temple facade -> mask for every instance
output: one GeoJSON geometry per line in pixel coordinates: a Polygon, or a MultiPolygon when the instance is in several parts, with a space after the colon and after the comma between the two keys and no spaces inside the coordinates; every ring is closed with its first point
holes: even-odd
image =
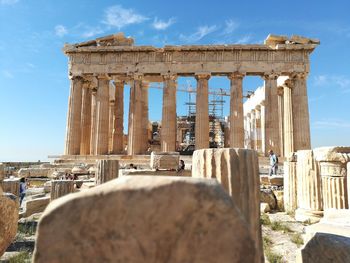
{"type": "Polygon", "coordinates": [[[230,147],[241,148],[248,147],[245,132],[249,122],[249,130],[255,134],[250,140],[249,147],[265,152],[270,148],[283,155],[302,149],[310,149],[310,138],[309,117],[306,80],[309,72],[309,56],[320,41],[297,36],[290,37],[269,35],[263,44],[249,45],[212,45],[166,46],[159,48],[148,46],[135,46],[133,38],[127,38],[120,33],[77,44],[66,44],[63,49],[69,60],[69,76],[71,83],[68,108],[66,137],[64,155],[104,155],[124,154],[123,132],[124,100],[124,85],[130,85],[127,150],[128,155],[142,155],[148,150],[148,131],[149,127],[148,108],[148,86],[150,82],[163,82],[162,127],[160,136],[161,151],[176,151],[176,96],[177,78],[181,76],[194,76],[197,81],[195,134],[195,149],[209,148],[208,80],[213,76],[227,77],[230,81],[230,113],[225,145],[230,147]],[[261,91],[262,101],[249,102],[244,112],[242,82],[245,76],[261,76],[264,81],[264,87],[261,91]],[[280,85],[278,80],[283,76],[284,81],[280,85]]]}

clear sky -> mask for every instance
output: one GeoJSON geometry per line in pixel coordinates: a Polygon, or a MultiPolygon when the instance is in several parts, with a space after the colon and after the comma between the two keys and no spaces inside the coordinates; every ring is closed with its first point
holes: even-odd
{"type": "MultiPolygon", "coordinates": [[[[332,1],[300,0],[288,1],[236,1],[232,0],[222,1],[139,1],[129,0],[117,1],[101,0],[97,1],[69,0],[0,0],[0,161],[19,160],[45,160],[48,155],[63,154],[69,86],[67,75],[67,59],[61,50],[65,42],[74,43],[122,31],[128,36],[134,37],[136,44],[162,46],[166,44],[205,44],[262,43],[269,33],[285,35],[295,34],[320,39],[321,44],[311,56],[311,70],[308,80],[308,88],[312,146],[350,145],[350,14],[350,4],[348,0],[332,1]]],[[[150,89],[150,120],[157,120],[161,119],[161,90],[150,89]]],[[[244,91],[252,90],[263,83],[259,77],[249,77],[244,80],[244,91]]],[[[229,82],[224,78],[211,78],[210,85],[215,88],[228,88],[229,82]]],[[[178,92],[178,114],[184,114],[186,110],[184,103],[189,95],[178,92]]],[[[179,83],[195,85],[193,79],[180,78],[179,83]]],[[[223,112],[228,115],[228,102],[223,112]]]]}

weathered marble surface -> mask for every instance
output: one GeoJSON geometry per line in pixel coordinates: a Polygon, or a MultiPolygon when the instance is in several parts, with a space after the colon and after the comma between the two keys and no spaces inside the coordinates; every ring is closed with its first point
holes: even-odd
{"type": "Polygon", "coordinates": [[[247,223],[243,220],[239,211],[229,196],[215,180],[207,180],[190,178],[160,177],[145,176],[141,177],[133,176],[131,177],[122,177],[86,191],[61,198],[51,203],[44,213],[39,223],[38,233],[34,257],[35,263],[66,262],[131,262],[135,263],[156,262],[182,263],[187,262],[197,263],[238,262],[254,262],[256,251],[248,229],[247,223]]]}
{"type": "Polygon", "coordinates": [[[7,193],[3,193],[0,185],[0,257],[4,253],[7,248],[11,243],[15,237],[17,232],[17,225],[19,214],[19,203],[18,198],[12,194],[7,193]]]}

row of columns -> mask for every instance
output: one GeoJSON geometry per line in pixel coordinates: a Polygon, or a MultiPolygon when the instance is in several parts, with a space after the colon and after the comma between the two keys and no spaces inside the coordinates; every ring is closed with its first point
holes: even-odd
{"type": "Polygon", "coordinates": [[[123,153],[123,110],[124,82],[115,82],[115,94],[110,98],[110,79],[106,76],[100,76],[87,80],[79,76],[75,76],[71,78],[71,84],[68,107],[65,152],[66,155],[102,155],[112,153],[123,153]]]}
{"type": "MultiPolygon", "coordinates": [[[[67,120],[67,130],[65,150],[65,155],[90,155],[119,154],[124,152],[123,136],[124,80],[114,79],[115,93],[110,97],[110,78],[104,74],[88,80],[78,76],[72,78],[69,98],[67,120]]],[[[280,155],[284,155],[298,150],[310,148],[310,134],[306,82],[306,74],[297,74],[283,87],[277,87],[277,74],[270,74],[265,76],[265,100],[263,104],[258,106],[248,115],[250,126],[251,148],[267,153],[270,148],[280,155]]],[[[135,75],[129,80],[130,86],[128,147],[127,153],[131,155],[144,154],[148,149],[148,84],[144,80],[143,75],[135,75]]],[[[173,74],[165,74],[163,78],[164,84],[162,113],[161,150],[165,152],[176,150],[176,82],[177,76],[173,74]]],[[[230,113],[229,146],[233,148],[244,148],[244,140],[243,90],[242,85],[244,75],[238,72],[229,75],[230,83],[230,113]]],[[[208,82],[210,77],[210,73],[201,73],[195,75],[197,82],[195,141],[196,149],[209,148],[209,125],[208,82]]]]}
{"type": "Polygon", "coordinates": [[[269,75],[265,76],[265,100],[259,105],[246,114],[245,118],[250,147],[260,152],[267,154],[270,149],[281,156],[288,156],[295,151],[299,150],[310,149],[311,145],[310,138],[310,130],[306,80],[306,74],[299,73],[292,76],[281,86],[277,88],[277,75],[269,75]]]}

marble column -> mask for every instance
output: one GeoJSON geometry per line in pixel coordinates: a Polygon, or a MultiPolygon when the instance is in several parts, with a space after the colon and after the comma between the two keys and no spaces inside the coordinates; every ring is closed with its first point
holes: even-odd
{"type": "Polygon", "coordinates": [[[243,146],[248,149],[252,149],[251,138],[251,113],[247,113],[245,119],[245,125],[246,129],[244,130],[246,130],[245,137],[245,144],[247,144],[243,146]]]}
{"type": "Polygon", "coordinates": [[[251,123],[250,127],[251,143],[251,149],[256,150],[256,139],[255,135],[256,127],[255,125],[256,121],[255,110],[252,110],[251,113],[251,123]]]}
{"type": "Polygon", "coordinates": [[[292,92],[291,87],[290,87],[286,85],[282,88],[284,89],[284,98],[283,102],[284,106],[283,105],[284,111],[284,137],[284,154],[287,158],[288,157],[294,152],[294,145],[293,138],[294,140],[293,133],[293,117],[292,96],[292,92]]]}
{"type": "Polygon", "coordinates": [[[103,75],[98,78],[98,85],[96,99],[96,155],[104,155],[108,154],[108,141],[109,119],[109,79],[103,75]]]}
{"type": "Polygon", "coordinates": [[[196,74],[197,85],[196,106],[195,134],[195,146],[196,150],[201,149],[209,148],[209,120],[208,89],[208,81],[210,77],[210,74],[196,74]]]}
{"type": "Polygon", "coordinates": [[[273,150],[275,154],[280,155],[279,136],[279,131],[278,110],[278,106],[277,83],[277,74],[269,74],[264,76],[265,82],[265,124],[264,122],[265,128],[265,153],[267,156],[269,149],[273,150]]]}
{"type": "Polygon", "coordinates": [[[314,158],[314,154],[312,150],[302,150],[297,152],[297,171],[296,175],[297,187],[297,202],[298,208],[295,215],[296,220],[301,221],[310,220],[313,222],[317,221],[322,217],[323,213],[322,191],[321,182],[321,178],[318,165],[314,158]]]}
{"type": "Polygon", "coordinates": [[[91,109],[92,91],[88,83],[86,83],[82,91],[82,100],[81,121],[81,137],[80,154],[83,155],[89,155],[90,153],[91,128],[91,109]]]}
{"type": "Polygon", "coordinates": [[[128,149],[127,151],[128,155],[132,155],[141,154],[142,150],[142,110],[142,75],[135,75],[131,83],[130,95],[129,110],[129,114],[128,137],[128,149]]]}
{"type": "Polygon", "coordinates": [[[68,105],[67,122],[66,135],[65,148],[65,152],[64,150],[65,155],[80,155],[81,129],[81,119],[82,97],[82,89],[83,79],[80,77],[72,77],[71,82],[69,100],[68,105]]]}
{"type": "Polygon", "coordinates": [[[297,164],[295,156],[289,155],[289,156],[284,162],[284,175],[283,179],[284,189],[284,199],[283,197],[285,211],[288,212],[293,212],[296,210],[297,206],[297,171],[296,173],[297,168],[297,164]]]}
{"type": "Polygon", "coordinates": [[[255,126],[256,150],[259,152],[261,152],[261,118],[260,109],[260,105],[259,105],[254,109],[255,113],[255,126]]]}
{"type": "MultiPolygon", "coordinates": [[[[115,102],[114,98],[110,98],[109,101],[109,121],[108,138],[108,152],[111,153],[112,153],[113,141],[114,125],[114,122],[115,102]]],[[[114,91],[113,94],[114,96],[114,91]]]]}
{"type": "Polygon", "coordinates": [[[263,262],[263,254],[261,230],[260,219],[260,198],[259,175],[258,154],[252,150],[227,148],[225,149],[210,149],[196,150],[193,155],[192,168],[192,177],[198,178],[214,178],[220,182],[227,193],[229,193],[248,225],[251,235],[256,247],[256,260],[252,262],[263,262]]]}
{"type": "Polygon", "coordinates": [[[283,121],[284,113],[283,102],[284,98],[283,93],[283,87],[278,87],[277,93],[278,105],[278,122],[279,128],[278,126],[279,137],[280,155],[281,157],[285,156],[284,153],[284,134],[283,121]]]}
{"type": "Polygon", "coordinates": [[[176,150],[176,122],[177,124],[176,115],[176,75],[164,75],[163,103],[162,112],[162,118],[161,141],[161,152],[171,152],[176,150]]]}
{"type": "Polygon", "coordinates": [[[265,115],[266,111],[265,102],[264,100],[260,105],[260,118],[261,136],[261,152],[263,153],[267,153],[268,149],[266,143],[266,132],[265,127],[266,129],[265,122],[265,115]]]}
{"type": "Polygon", "coordinates": [[[322,192],[323,208],[324,210],[331,209],[349,209],[347,187],[346,164],[341,162],[334,162],[336,161],[329,162],[323,161],[319,163],[319,167],[321,179],[322,187],[322,192]]]}
{"type": "Polygon", "coordinates": [[[112,153],[115,154],[119,154],[123,153],[124,149],[123,141],[124,131],[124,98],[124,82],[122,81],[115,81],[115,104],[114,121],[113,126],[114,124],[113,135],[113,142],[112,153]]]}
{"type": "Polygon", "coordinates": [[[229,74],[230,84],[230,148],[244,148],[244,127],[243,106],[243,94],[242,85],[243,75],[240,73],[236,72],[230,75],[229,74]]]}
{"type": "Polygon", "coordinates": [[[149,106],[148,102],[149,90],[149,83],[143,81],[142,86],[142,134],[141,149],[141,153],[146,153],[149,147],[149,135],[148,137],[149,129],[149,106]]]}
{"type": "Polygon", "coordinates": [[[96,87],[92,89],[91,94],[91,129],[90,146],[90,155],[96,155],[96,103],[97,87],[96,87]]]}
{"type": "Polygon", "coordinates": [[[294,76],[293,81],[292,97],[293,117],[293,128],[294,143],[295,151],[299,150],[310,149],[311,147],[310,134],[309,111],[308,106],[307,87],[306,83],[307,73],[299,73],[294,76]]]}

